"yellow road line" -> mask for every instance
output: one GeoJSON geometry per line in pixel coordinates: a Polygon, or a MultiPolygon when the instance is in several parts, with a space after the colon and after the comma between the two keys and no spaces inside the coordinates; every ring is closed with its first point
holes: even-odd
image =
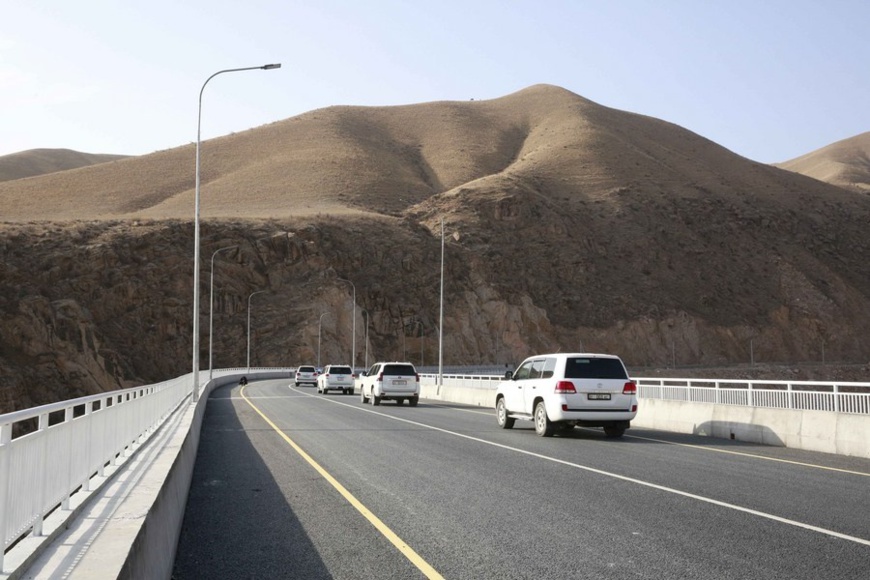
{"type": "Polygon", "coordinates": [[[444,579],[441,575],[396,534],[328,472],[321,466],[297,444],[279,428],[258,408],[248,398],[245,394],[246,386],[239,391],[243,399],[304,459],[325,479],[387,539],[413,564],[429,579],[444,579]]]}

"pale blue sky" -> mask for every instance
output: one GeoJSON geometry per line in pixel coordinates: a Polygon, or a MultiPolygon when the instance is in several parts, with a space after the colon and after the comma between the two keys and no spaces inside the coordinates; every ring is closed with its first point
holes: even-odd
{"type": "Polygon", "coordinates": [[[203,98],[202,139],[236,132],[332,105],[398,105],[443,100],[491,99],[540,83],[556,84],[602,105],[653,116],[679,125],[761,163],[784,161],[870,129],[870,0],[431,0],[424,2],[393,0],[211,0],[0,0],[0,155],[36,148],[67,148],[90,153],[144,154],[195,142],[198,94],[204,81],[217,70],[281,62],[278,71],[250,71],[220,75],[209,83],[203,98]]]}

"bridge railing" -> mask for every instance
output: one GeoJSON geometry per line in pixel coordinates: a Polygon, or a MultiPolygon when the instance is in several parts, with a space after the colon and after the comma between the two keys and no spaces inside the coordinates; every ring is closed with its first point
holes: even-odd
{"type": "MultiPolygon", "coordinates": [[[[870,382],[823,382],[766,380],[762,381],[723,379],[657,378],[635,377],[639,399],[653,399],[798,410],[812,410],[854,414],[870,415],[870,382]]],[[[458,387],[495,389],[504,378],[500,375],[442,374],[443,384],[458,387]]],[[[433,373],[421,374],[422,380],[434,385],[439,376],[433,373]]]]}
{"type": "Polygon", "coordinates": [[[807,410],[866,415],[870,414],[870,382],[818,382],[800,381],[709,379],[669,378],[634,378],[638,385],[638,396],[642,399],[655,399],[795,410],[807,410]]]}
{"type": "Polygon", "coordinates": [[[25,535],[41,536],[44,518],[57,509],[69,509],[70,497],[75,493],[88,493],[94,476],[103,476],[106,469],[121,462],[140,445],[182,404],[189,400],[192,384],[190,374],[169,381],[90,396],[0,415],[0,538],[2,545],[0,552],[0,574],[3,570],[4,553],[25,535]],[[19,436],[15,431],[29,431],[19,436]]]}
{"type": "MultiPolygon", "coordinates": [[[[42,538],[44,519],[59,509],[70,515],[71,497],[78,502],[106,481],[106,473],[128,460],[182,405],[189,403],[192,390],[192,373],[163,382],[94,395],[0,415],[0,548],[0,578],[4,572],[4,558],[11,547],[27,538],[42,538]]],[[[246,374],[276,377],[290,376],[295,368],[239,368],[213,370],[214,377],[246,374]]],[[[201,394],[209,381],[209,372],[201,371],[199,383],[201,394]]]]}

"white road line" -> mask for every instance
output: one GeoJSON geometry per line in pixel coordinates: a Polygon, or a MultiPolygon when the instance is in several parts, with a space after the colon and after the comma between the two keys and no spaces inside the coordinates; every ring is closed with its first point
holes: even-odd
{"type": "Polygon", "coordinates": [[[870,477],[870,473],[856,471],[790,460],[770,457],[731,450],[708,447],[692,444],[675,442],[636,435],[624,435],[627,437],[678,446],[692,448],[703,451],[729,454],[762,460],[790,464],[805,467],[849,474],[867,477],[870,477]]]}
{"type": "Polygon", "coordinates": [[[549,456],[506,445],[412,420],[393,416],[370,409],[315,395],[305,393],[309,396],[328,402],[345,406],[349,408],[374,414],[383,417],[481,443],[585,471],[681,496],[785,524],[864,545],[870,546],[870,540],[845,534],[767,513],[661,485],[579,464],[549,456]]]}

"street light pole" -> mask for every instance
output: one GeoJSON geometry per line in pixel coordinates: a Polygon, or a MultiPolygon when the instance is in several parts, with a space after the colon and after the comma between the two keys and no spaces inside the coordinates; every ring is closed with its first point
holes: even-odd
{"type": "Polygon", "coordinates": [[[356,294],[355,285],[350,280],[339,278],[337,278],[338,280],[350,283],[353,289],[353,299],[351,312],[352,318],[352,341],[351,364],[352,372],[355,368],[355,316],[356,294]]]}
{"type": "Polygon", "coordinates": [[[368,334],[369,318],[370,316],[366,309],[362,309],[362,312],[365,317],[365,330],[364,334],[365,352],[364,365],[365,363],[365,369],[368,369],[368,334]]]}
{"type": "Polygon", "coordinates": [[[325,312],[320,315],[318,331],[318,346],[317,363],[318,371],[321,367],[321,340],[322,318],[329,313],[325,312]]]}
{"type": "Polygon", "coordinates": [[[211,79],[220,74],[234,72],[260,69],[269,70],[281,68],[281,63],[258,66],[221,70],[209,76],[203,84],[199,94],[197,130],[196,156],[195,167],[195,225],[193,299],[193,322],[192,375],[193,373],[191,404],[195,403],[198,399],[199,393],[199,373],[200,369],[199,350],[200,346],[199,311],[200,295],[199,288],[200,253],[200,162],[202,97],[206,86],[211,79]]]}
{"type": "Polygon", "coordinates": [[[435,393],[440,395],[440,389],[443,383],[443,336],[444,314],[444,273],[445,251],[444,221],[441,217],[441,265],[440,288],[439,340],[438,386],[435,393]]]}
{"type": "Polygon", "coordinates": [[[213,317],[214,299],[213,295],[214,279],[214,264],[216,255],[222,251],[238,248],[238,245],[235,245],[227,247],[221,248],[215,251],[212,256],[211,261],[210,288],[209,322],[209,381],[212,381],[213,372],[213,367],[212,363],[213,359],[213,317]]]}
{"type": "Polygon", "coordinates": [[[250,294],[248,300],[247,327],[247,372],[250,373],[250,363],[251,341],[251,298],[255,295],[261,293],[267,292],[267,290],[259,290],[261,291],[256,291],[250,294]]]}

